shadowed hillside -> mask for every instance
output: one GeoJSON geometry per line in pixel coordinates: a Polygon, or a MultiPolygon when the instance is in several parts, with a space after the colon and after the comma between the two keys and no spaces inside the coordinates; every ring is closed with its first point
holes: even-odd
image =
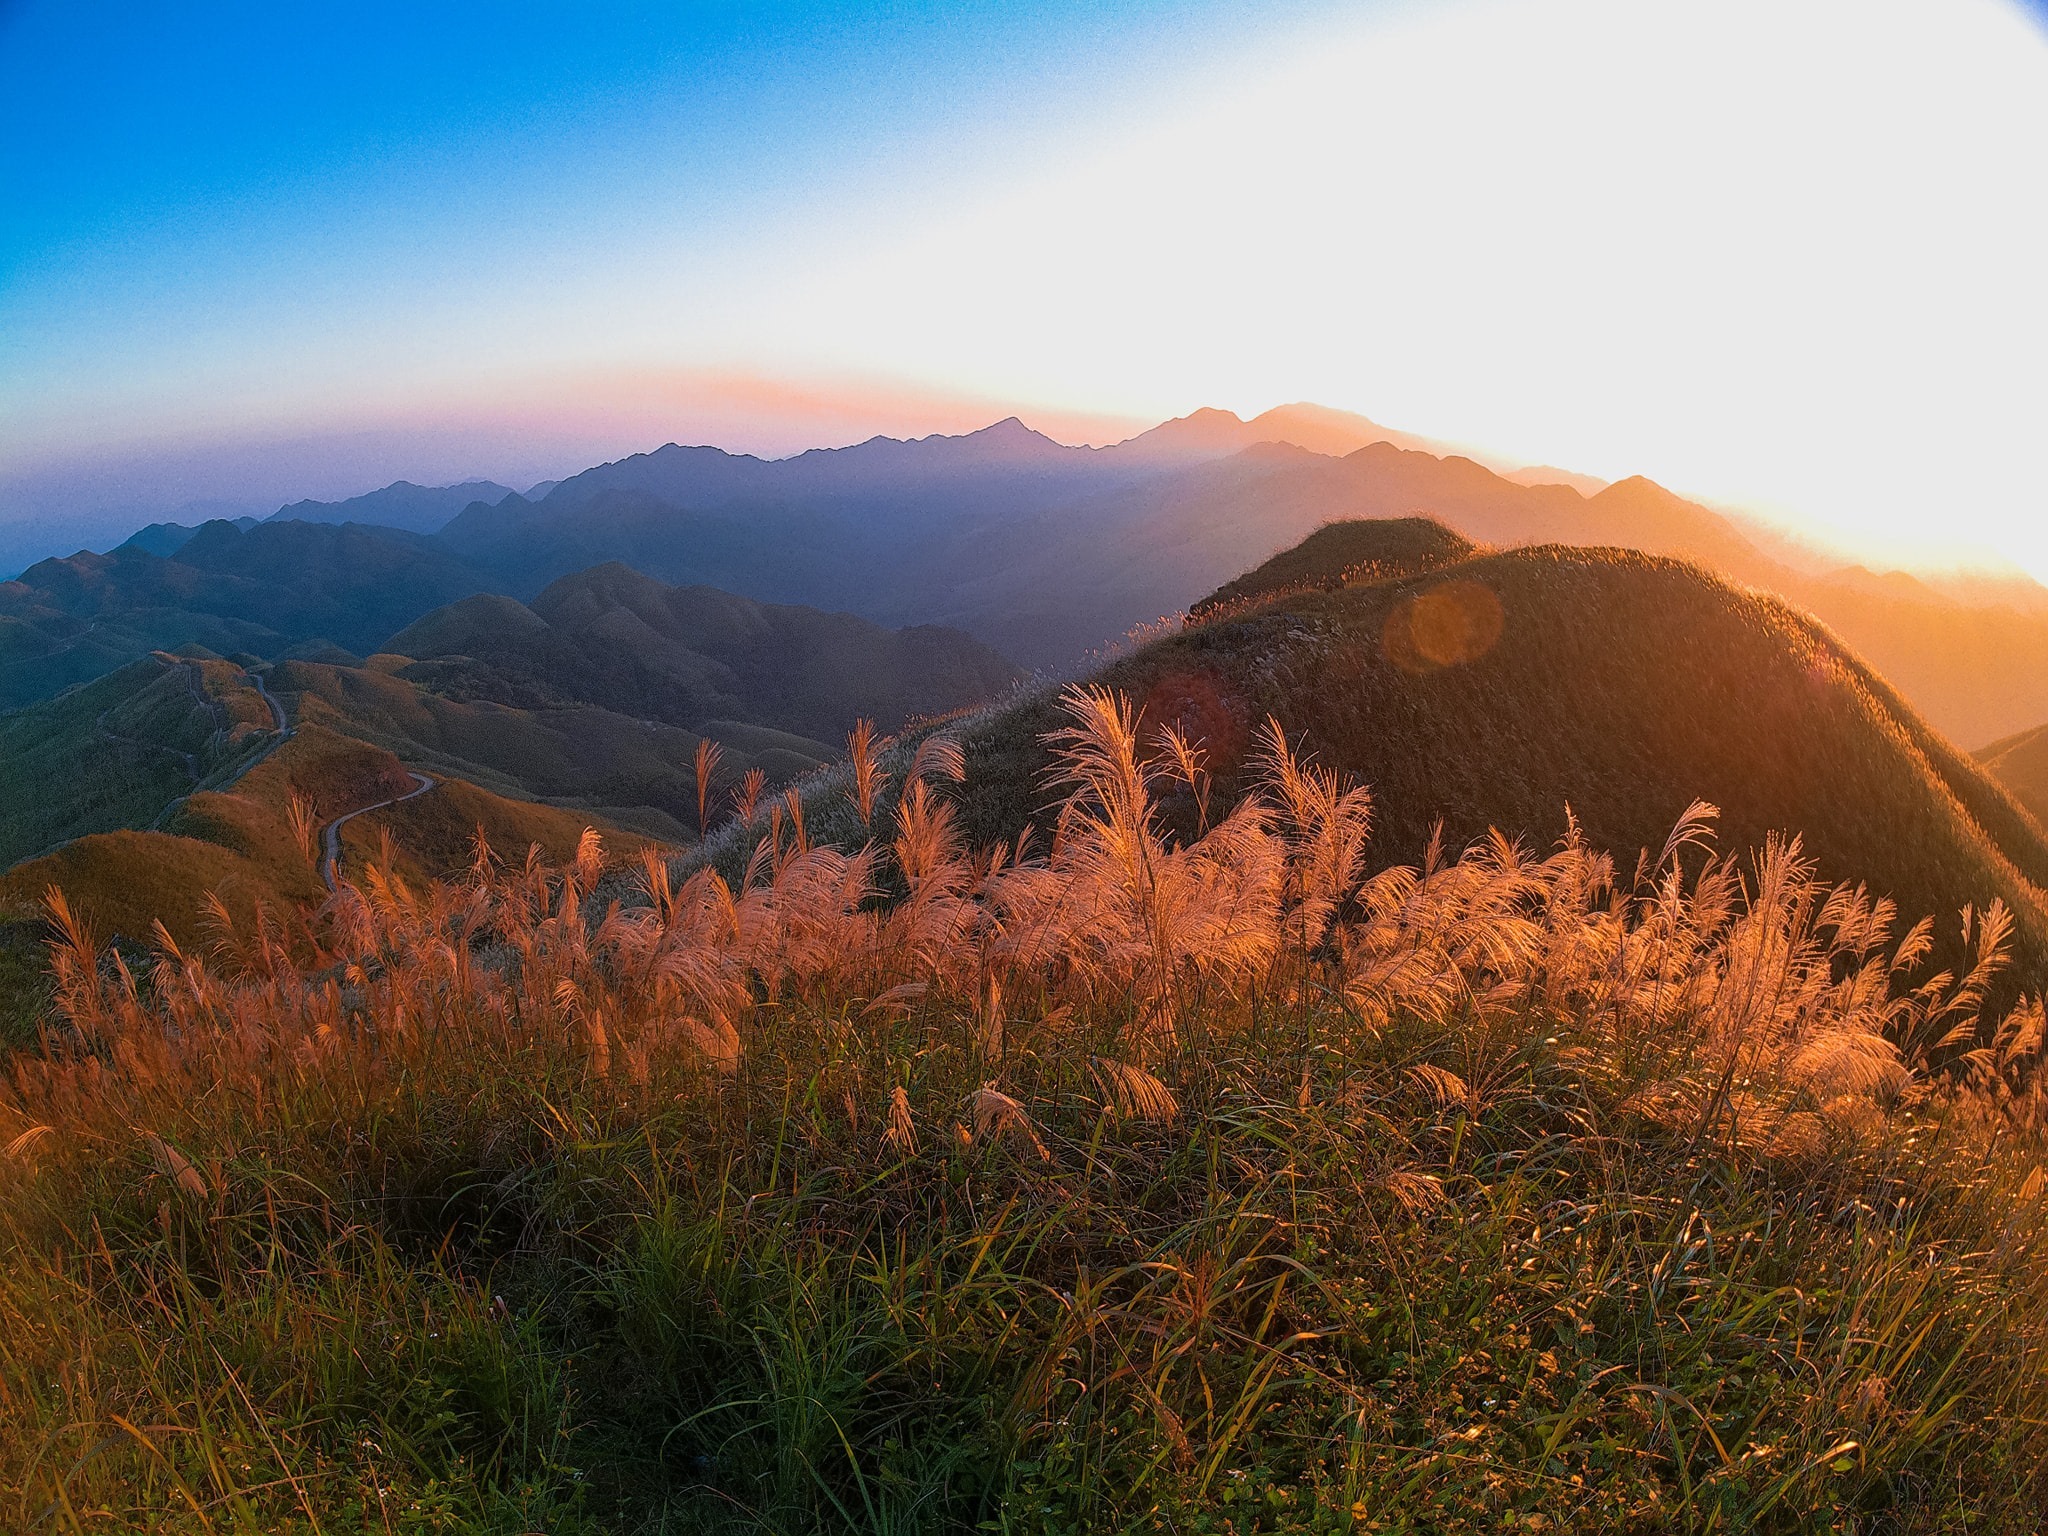
{"type": "Polygon", "coordinates": [[[708,587],[671,588],[615,562],[558,580],[526,607],[503,597],[479,596],[429,615],[387,640],[384,649],[434,663],[411,674],[452,695],[537,707],[582,702],[691,728],[713,719],[746,721],[825,741],[837,741],[861,718],[893,730],[909,717],[947,713],[988,699],[1018,680],[1016,668],[970,636],[931,625],[891,631],[849,614],[762,603],[708,587]]]}
{"type": "MultiPolygon", "coordinates": [[[[1933,916],[1953,953],[1958,909],[2001,897],[2019,918],[2022,984],[2037,985],[2048,953],[2048,845],[2008,794],[1936,732],[1821,626],[1768,598],[1741,594],[1686,564],[1614,551],[1538,548],[1475,556],[1422,576],[1362,582],[1334,592],[1304,592],[1158,642],[1107,669],[1100,678],[1141,702],[1148,732],[1174,724],[1203,748],[1223,802],[1243,786],[1257,727],[1269,712],[1319,761],[1371,786],[1375,799],[1375,858],[1400,863],[1423,859],[1437,825],[1453,851],[1497,828],[1513,829],[1540,851],[1565,833],[1567,806],[1588,839],[1631,865],[1640,849],[1654,851],[1694,797],[1723,808],[1717,837],[1724,847],[1760,847],[1773,832],[1797,832],[1827,878],[1865,881],[1911,917],[1933,916]]],[[[969,735],[970,822],[977,840],[1011,837],[1046,796],[1041,735],[1054,721],[1043,701],[990,716],[969,735]]],[[[1359,559],[1359,545],[1346,544],[1326,576],[1359,559]]],[[[1175,812],[1192,826],[1195,808],[1184,795],[1175,812]]]]}
{"type": "Polygon", "coordinates": [[[241,668],[201,652],[180,656],[156,652],[63,695],[0,718],[0,870],[57,842],[89,833],[156,823],[169,813],[174,802],[231,769],[270,731],[272,715],[241,668]]]}
{"type": "MultiPolygon", "coordinates": [[[[145,942],[159,919],[182,945],[199,945],[209,937],[208,898],[215,895],[244,922],[260,902],[276,912],[325,899],[318,859],[319,831],[340,816],[407,794],[417,784],[392,753],[309,722],[226,791],[195,792],[156,831],[125,830],[87,836],[0,874],[0,922],[40,930],[41,899],[52,885],[62,888],[103,936],[145,942]],[[293,825],[292,804],[296,796],[311,817],[306,829],[293,825]]],[[[378,827],[389,826],[398,838],[403,867],[443,876],[466,866],[479,825],[496,848],[516,860],[535,842],[550,859],[568,857],[586,825],[599,824],[618,852],[629,854],[646,841],[592,814],[512,800],[465,783],[457,790],[448,809],[420,814],[439,788],[408,802],[396,817],[359,816],[348,822],[345,849],[358,854],[375,845],[378,827]],[[403,838],[413,827],[425,834],[416,846],[403,838]],[[460,816],[462,831],[453,833],[451,818],[460,816]]]]}
{"type": "Polygon", "coordinates": [[[2001,740],[1982,749],[1976,754],[1979,761],[2044,827],[2048,827],[2048,726],[2041,726],[2001,740]]]}

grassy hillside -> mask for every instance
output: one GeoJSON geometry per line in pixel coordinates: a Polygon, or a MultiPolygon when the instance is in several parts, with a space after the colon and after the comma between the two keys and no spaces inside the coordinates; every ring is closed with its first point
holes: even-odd
{"type": "Polygon", "coordinates": [[[2001,783],[2041,825],[2048,828],[2048,727],[2037,727],[1992,743],[1975,754],[1987,772],[2001,783]]]}
{"type": "MultiPolygon", "coordinates": [[[[1720,836],[1728,846],[1759,846],[1774,832],[1798,833],[1827,877],[1867,881],[1914,917],[1934,916],[1952,955],[1959,908],[2000,898],[2018,915],[2023,973],[2034,985],[2048,962],[2048,846],[2009,795],[1930,727],[1822,627],[1769,598],[1737,592],[1688,565],[1620,552],[1543,548],[1478,555],[1423,576],[1363,582],[1332,593],[1308,592],[1157,642],[1101,675],[1142,703],[1148,732],[1173,724],[1204,750],[1223,804],[1246,784],[1260,724],[1270,712],[1319,761],[1372,787],[1378,856],[1405,863],[1422,859],[1440,823],[1445,846],[1458,850],[1495,827],[1514,829],[1540,850],[1565,833],[1567,806],[1586,836],[1627,863],[1655,848],[1694,797],[1721,806],[1720,836]]],[[[978,839],[1010,838],[1045,797],[1047,701],[996,714],[969,734],[970,824],[978,839]]],[[[1196,812],[1185,795],[1174,810],[1189,825],[1196,812]]]]}
{"type": "Polygon", "coordinates": [[[242,761],[258,740],[266,738],[273,718],[240,669],[220,660],[158,652],[57,697],[0,718],[0,869],[69,838],[92,832],[156,824],[177,800],[242,761]]]}
{"type": "Polygon", "coordinates": [[[1198,839],[1166,840],[1126,701],[1077,691],[1060,708],[1061,841],[1020,864],[959,840],[944,776],[891,787],[893,846],[843,855],[782,824],[737,891],[706,870],[678,888],[658,865],[614,908],[589,860],[397,892],[382,878],[344,891],[300,964],[168,963],[130,988],[84,938],[59,950],[63,1027],[0,1082],[0,1524],[163,1531],[933,1532],[2034,1532],[2048,1503],[2047,1091],[2039,1007],[1979,1016],[2001,946],[1986,934],[1967,980],[1933,983],[1864,897],[1830,892],[1780,852],[1751,887],[1693,857],[1621,880],[1583,841],[1527,861],[1494,844],[1457,861],[1365,879],[1365,801],[1272,743],[1237,810],[1198,839]],[[1961,1030],[1990,1043],[1957,1074],[1935,1074],[1915,1045],[1961,1030]]]}
{"type": "MultiPolygon", "coordinates": [[[[317,827],[348,812],[402,795],[416,786],[393,753],[313,721],[301,721],[294,735],[227,790],[194,792],[157,830],[96,833],[0,874],[0,924],[40,934],[42,896],[58,886],[102,937],[144,943],[160,918],[182,945],[203,945],[212,935],[205,903],[215,893],[245,922],[259,903],[281,913],[326,899],[313,846],[291,822],[292,799],[304,801],[317,827]]],[[[583,827],[596,824],[623,853],[636,853],[646,840],[597,816],[508,800],[476,786],[452,782],[391,811],[356,817],[345,827],[345,864],[375,848],[379,827],[389,828],[398,844],[401,867],[415,874],[445,875],[467,866],[479,823],[504,856],[517,860],[534,841],[552,858],[572,852],[583,827]]]]}
{"type": "Polygon", "coordinates": [[[793,734],[721,720],[705,720],[696,732],[585,705],[514,707],[496,701],[449,697],[430,687],[442,674],[400,656],[382,655],[360,668],[308,662],[281,662],[272,673],[272,686],[300,718],[373,743],[430,772],[463,778],[497,794],[628,816],[673,841],[696,829],[696,788],[693,761],[699,740],[709,736],[726,753],[715,791],[720,801],[751,767],[778,785],[830,761],[840,749],[793,734]]]}
{"type": "Polygon", "coordinates": [[[1016,668],[967,634],[932,626],[890,630],[847,613],[765,603],[709,587],[669,587],[616,562],[563,577],[525,606],[501,597],[479,596],[428,615],[390,638],[385,649],[439,663],[418,675],[442,692],[533,708],[579,702],[694,729],[710,718],[743,720],[835,743],[861,718],[893,731],[910,717],[945,714],[990,698],[1019,679],[1016,668]]]}

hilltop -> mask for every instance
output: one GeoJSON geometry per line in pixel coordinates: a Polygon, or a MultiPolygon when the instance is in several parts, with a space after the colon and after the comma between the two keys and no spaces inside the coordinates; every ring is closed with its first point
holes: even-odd
{"type": "MultiPolygon", "coordinates": [[[[1416,575],[1400,568],[1417,547],[1414,525],[1371,523],[1328,530],[1263,570],[1287,575],[1268,599],[1151,644],[1097,675],[1138,702],[1147,733],[1173,724],[1204,752],[1222,805],[1246,784],[1259,725],[1270,713],[1313,759],[1372,789],[1375,861],[1420,864],[1435,841],[1453,852],[1502,828],[1540,852],[1567,832],[1567,814],[1590,842],[1630,868],[1698,797],[1722,808],[1716,838],[1725,848],[1761,847],[1773,833],[1796,833],[1826,879],[1864,881],[1911,918],[1934,917],[1948,953],[1958,953],[1957,912],[2000,897],[2016,914],[2025,985],[2048,973],[2048,843],[2009,795],[1821,625],[1770,597],[1738,591],[1689,563],[1621,551],[1549,547],[1469,552],[1416,575]]],[[[1043,801],[1051,704],[1037,701],[994,713],[968,733],[968,823],[977,842],[1013,839],[1043,801]]],[[[1435,555],[1458,548],[1445,534],[1431,541],[1435,555]]],[[[1196,813],[1184,796],[1174,810],[1185,822],[1196,813]]]]}
{"type": "Polygon", "coordinates": [[[1332,522],[1189,607],[1190,619],[1204,620],[1253,602],[1264,602],[1297,592],[1336,589],[1365,582],[1424,572],[1469,559],[1477,550],[1473,543],[1431,519],[1416,518],[1332,522]]]}

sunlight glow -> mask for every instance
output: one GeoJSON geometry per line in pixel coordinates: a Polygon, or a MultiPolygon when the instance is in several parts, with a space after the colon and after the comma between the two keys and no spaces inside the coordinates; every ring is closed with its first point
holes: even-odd
{"type": "MultiPolygon", "coordinates": [[[[967,94],[941,126],[833,109],[812,81],[752,117],[759,143],[689,137],[702,93],[672,81],[535,136],[506,166],[461,174],[467,141],[404,149],[378,177],[308,179],[305,199],[264,184],[106,243],[82,266],[54,248],[0,283],[0,469],[65,477],[139,444],[223,445],[321,434],[444,431],[450,447],[515,434],[520,451],[480,453],[465,473],[492,474],[683,439],[758,451],[970,427],[1014,411],[1057,437],[1093,440],[1211,404],[1250,415],[1282,402],[1313,400],[1513,463],[1547,463],[1609,479],[1637,474],[1888,564],[2014,563],[2048,579],[2048,493],[2038,450],[2048,397],[2048,32],[2014,0],[1390,0],[1326,14],[1298,5],[1249,44],[1247,27],[1065,84],[994,44],[962,55],[957,72],[1001,81],[1006,108],[967,94]]],[[[0,478],[0,517],[41,505],[0,478]]],[[[362,459],[359,490],[391,465],[362,459]]]]}
{"type": "Polygon", "coordinates": [[[1637,472],[1889,555],[1939,563],[2003,556],[2048,577],[2048,511],[2037,450],[2048,399],[2048,39],[2015,9],[1985,0],[1743,0],[1707,7],[1596,0],[1437,8],[1323,47],[1296,63],[935,217],[906,237],[839,256],[770,266],[743,303],[740,329],[688,328],[763,367],[877,366],[974,390],[1131,415],[1313,398],[1407,428],[1613,477],[1637,472]]]}

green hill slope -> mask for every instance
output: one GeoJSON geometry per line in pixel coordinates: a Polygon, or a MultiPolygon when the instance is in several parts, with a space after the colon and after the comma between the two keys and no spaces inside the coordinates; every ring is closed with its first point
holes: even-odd
{"type": "Polygon", "coordinates": [[[727,789],[750,768],[759,767],[771,784],[781,784],[835,758],[841,749],[825,742],[736,721],[708,720],[692,731],[583,704],[538,702],[530,708],[440,693],[414,679],[447,675],[443,669],[411,663],[405,656],[380,655],[361,668],[294,660],[277,665],[271,684],[299,718],[387,749],[410,765],[468,780],[502,795],[599,810],[676,841],[696,823],[696,787],[692,762],[700,738],[711,737],[726,753],[718,784],[727,789]]]}
{"type": "Polygon", "coordinates": [[[166,814],[174,801],[231,769],[267,733],[273,718],[242,670],[217,658],[156,652],[56,698],[0,718],[0,870],[60,841],[95,832],[152,825],[166,814]]]}
{"type": "MultiPolygon", "coordinates": [[[[1551,547],[1476,555],[1428,573],[1282,596],[1267,606],[1172,636],[1108,667],[1099,678],[1142,702],[1148,731],[1175,724],[1204,747],[1222,797],[1243,785],[1255,730],[1270,712],[1316,758],[1371,786],[1376,805],[1373,857],[1378,864],[1420,861],[1437,826],[1453,851],[1500,827],[1542,848],[1564,832],[1568,806],[1591,840],[1629,866],[1642,848],[1654,851],[1694,797],[1722,807],[1718,840],[1731,850],[1760,846],[1771,832],[1797,832],[1827,877],[1866,881],[1910,917],[1933,916],[1952,939],[1959,908],[2001,897],[2018,916],[2022,985],[2039,985],[2048,959],[2048,844],[2009,794],[1927,724],[1820,624],[1768,598],[1738,592],[1685,563],[1628,553],[1551,547]]],[[[970,821],[977,840],[1012,836],[1047,796],[1041,733],[1055,725],[1053,705],[1041,700],[987,716],[969,732],[970,821]]]]}
{"type": "Polygon", "coordinates": [[[861,717],[892,731],[912,716],[946,713],[988,699],[1020,676],[1007,660],[964,633],[930,625],[891,630],[850,614],[768,603],[703,586],[670,587],[614,561],[560,579],[525,606],[499,596],[476,596],[427,615],[390,638],[383,649],[435,663],[413,674],[445,693],[531,707],[580,702],[692,728],[712,719],[742,720],[834,743],[861,717]]]}

